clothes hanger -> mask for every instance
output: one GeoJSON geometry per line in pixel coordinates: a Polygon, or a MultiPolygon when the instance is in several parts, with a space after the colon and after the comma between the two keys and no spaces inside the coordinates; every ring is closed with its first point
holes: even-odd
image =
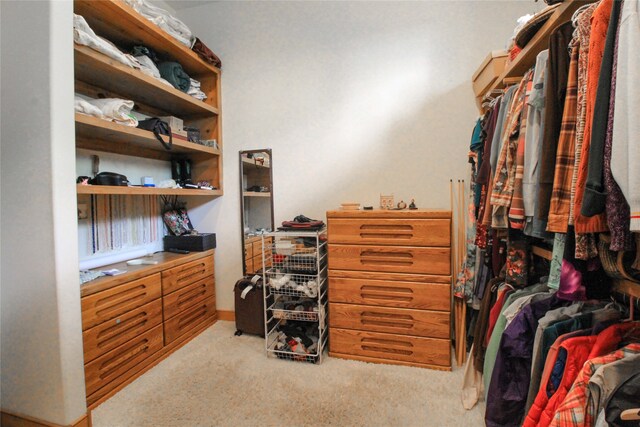
{"type": "Polygon", "coordinates": [[[640,420],[640,408],[634,408],[632,409],[628,409],[623,411],[620,416],[621,420],[627,421],[630,420],[640,420]]]}
{"type": "Polygon", "coordinates": [[[576,28],[578,24],[577,21],[580,15],[588,8],[593,4],[587,4],[580,6],[573,14],[571,20],[573,27],[576,28]]]}

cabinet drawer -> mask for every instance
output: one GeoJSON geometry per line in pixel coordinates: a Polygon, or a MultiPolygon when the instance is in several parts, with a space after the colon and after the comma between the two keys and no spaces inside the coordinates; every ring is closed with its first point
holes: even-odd
{"type": "Polygon", "coordinates": [[[253,258],[249,258],[251,259],[245,259],[246,270],[246,274],[252,274],[255,272],[254,267],[253,258]]]}
{"type": "Polygon", "coordinates": [[[109,384],[111,389],[123,382],[130,376],[128,371],[144,361],[144,360],[163,347],[162,326],[158,325],[152,329],[125,343],[85,365],[85,379],[87,396],[89,396],[104,386],[109,384]]]}
{"type": "Polygon", "coordinates": [[[331,303],[329,313],[330,318],[329,323],[333,328],[352,329],[427,337],[448,339],[450,335],[449,313],[423,310],[396,308],[390,308],[349,304],[343,304],[331,303]]]}
{"type": "Polygon", "coordinates": [[[362,304],[369,305],[436,310],[450,312],[450,284],[444,283],[430,283],[391,281],[368,279],[358,279],[329,277],[329,302],[341,303],[362,304]]]}
{"type": "Polygon", "coordinates": [[[162,287],[163,295],[166,295],[188,285],[204,279],[214,274],[214,268],[213,257],[208,256],[203,258],[196,260],[162,272],[162,287]]]}
{"type": "Polygon", "coordinates": [[[245,257],[247,259],[252,258],[253,256],[253,245],[250,243],[244,245],[245,257]]]}
{"type": "Polygon", "coordinates": [[[206,279],[181,288],[177,291],[163,297],[164,318],[168,319],[186,310],[190,307],[210,297],[214,297],[215,289],[215,284],[214,279],[211,277],[206,279]]]}
{"type": "Polygon", "coordinates": [[[160,278],[160,274],[158,273],[117,286],[85,297],[81,299],[83,330],[86,330],[103,322],[120,316],[128,311],[142,306],[160,297],[161,293],[160,278]]]}
{"type": "Polygon", "coordinates": [[[427,246],[446,247],[450,246],[450,219],[392,219],[374,218],[372,219],[330,219],[328,223],[328,232],[331,243],[362,244],[408,246],[427,246]]]}
{"type": "Polygon", "coordinates": [[[450,275],[450,248],[414,247],[370,246],[364,246],[329,244],[329,268],[343,270],[378,271],[450,275]]]}
{"type": "Polygon", "coordinates": [[[397,335],[382,333],[359,331],[340,329],[331,327],[329,341],[331,352],[382,359],[420,364],[446,366],[450,366],[450,345],[448,340],[397,335]]]}
{"type": "Polygon", "coordinates": [[[215,298],[212,297],[189,308],[164,322],[165,345],[167,345],[184,334],[188,332],[198,325],[215,316],[216,311],[215,302],[215,298]]]}
{"type": "Polygon", "coordinates": [[[113,349],[118,346],[127,342],[149,329],[162,323],[162,304],[160,299],[157,299],[143,306],[127,312],[115,318],[104,322],[83,332],[84,356],[85,364],[113,349]]]}

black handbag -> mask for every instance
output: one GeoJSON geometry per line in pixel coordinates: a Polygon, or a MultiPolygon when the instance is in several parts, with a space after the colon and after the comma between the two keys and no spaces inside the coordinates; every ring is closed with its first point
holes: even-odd
{"type": "Polygon", "coordinates": [[[171,129],[167,122],[163,121],[158,118],[149,118],[139,122],[137,127],[141,129],[147,130],[153,132],[155,136],[160,142],[166,150],[172,150],[172,134],[171,129]],[[169,136],[169,141],[168,143],[164,141],[161,135],[165,135],[169,136]]]}

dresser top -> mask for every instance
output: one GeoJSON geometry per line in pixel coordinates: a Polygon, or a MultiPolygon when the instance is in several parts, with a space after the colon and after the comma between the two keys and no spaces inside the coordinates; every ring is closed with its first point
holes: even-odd
{"type": "Polygon", "coordinates": [[[327,211],[327,218],[377,218],[430,219],[451,219],[451,211],[443,209],[418,209],[412,210],[408,209],[396,210],[372,209],[374,210],[335,210],[327,211]]]}

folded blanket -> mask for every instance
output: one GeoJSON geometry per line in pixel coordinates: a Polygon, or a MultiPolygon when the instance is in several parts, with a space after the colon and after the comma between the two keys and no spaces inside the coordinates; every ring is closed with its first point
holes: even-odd
{"type": "Polygon", "coordinates": [[[123,64],[136,69],[140,68],[140,64],[136,58],[130,55],[125,54],[109,41],[96,35],[94,31],[90,28],[85,19],[80,15],[74,14],[74,41],[79,44],[87,46],[112,58],[123,64]]]}
{"type": "Polygon", "coordinates": [[[147,19],[152,22],[178,41],[190,48],[193,43],[192,38],[193,38],[191,30],[181,21],[167,12],[166,10],[151,4],[145,0],[124,0],[126,3],[147,19]]]}
{"type": "Polygon", "coordinates": [[[115,98],[95,99],[90,99],[86,100],[76,96],[74,101],[75,111],[85,114],[97,117],[101,119],[108,120],[124,125],[134,127],[138,126],[138,120],[130,113],[134,105],[133,101],[115,98]]]}
{"type": "Polygon", "coordinates": [[[176,62],[167,61],[165,62],[160,62],[158,65],[158,69],[162,78],[166,79],[170,83],[177,89],[183,92],[188,92],[190,85],[190,78],[183,69],[181,65],[176,62]]]}

